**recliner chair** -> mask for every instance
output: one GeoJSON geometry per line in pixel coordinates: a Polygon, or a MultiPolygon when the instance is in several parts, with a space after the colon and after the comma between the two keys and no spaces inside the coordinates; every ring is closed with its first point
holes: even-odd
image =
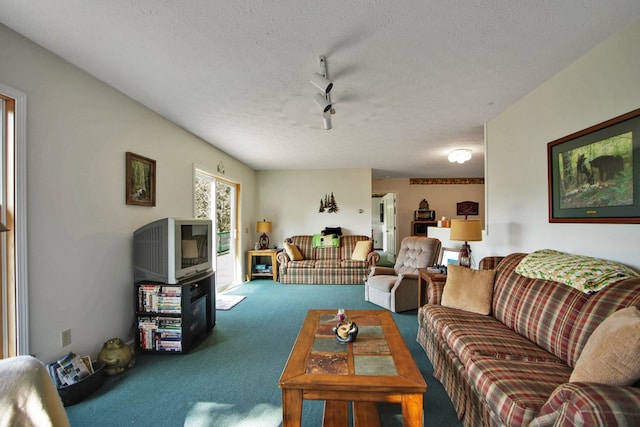
{"type": "Polygon", "coordinates": [[[365,283],[365,300],[376,304],[393,312],[401,312],[418,308],[418,268],[424,268],[432,266],[437,262],[442,244],[439,239],[420,236],[410,236],[403,239],[394,267],[373,267],[365,283]]]}

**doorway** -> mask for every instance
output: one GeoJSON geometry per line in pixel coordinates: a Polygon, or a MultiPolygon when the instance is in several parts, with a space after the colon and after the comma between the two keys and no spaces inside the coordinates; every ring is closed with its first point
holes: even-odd
{"type": "Polygon", "coordinates": [[[237,204],[239,188],[240,184],[197,168],[195,179],[195,210],[197,218],[207,218],[212,219],[215,231],[213,244],[215,249],[213,255],[213,267],[216,273],[216,292],[221,292],[238,283],[239,271],[237,234],[237,216],[238,208],[237,204]]]}
{"type": "Polygon", "coordinates": [[[396,193],[387,193],[382,198],[384,216],[383,227],[383,250],[387,255],[387,259],[391,262],[395,262],[396,252],[396,193]]]}

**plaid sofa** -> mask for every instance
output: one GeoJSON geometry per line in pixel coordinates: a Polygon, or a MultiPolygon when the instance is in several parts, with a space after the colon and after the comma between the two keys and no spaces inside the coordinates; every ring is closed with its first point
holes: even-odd
{"type": "Polygon", "coordinates": [[[430,283],[427,291],[428,303],[418,310],[418,341],[433,364],[435,377],[444,385],[464,426],[623,426],[640,425],[640,389],[636,383],[634,387],[615,386],[592,383],[568,382],[572,370],[590,335],[607,316],[622,308],[633,306],[640,307],[640,277],[621,280],[596,293],[586,294],[570,287],[546,280],[525,278],[514,270],[525,255],[517,253],[504,257],[489,257],[481,261],[480,268],[496,268],[491,315],[485,316],[439,305],[445,282],[430,283]]]}
{"type": "Polygon", "coordinates": [[[286,284],[362,284],[369,273],[369,268],[376,265],[380,258],[379,254],[373,251],[368,254],[366,261],[351,260],[351,256],[358,241],[371,239],[367,236],[361,235],[352,235],[340,236],[340,247],[329,247],[313,248],[313,235],[298,235],[284,240],[296,245],[305,259],[298,261],[294,261],[290,259],[285,251],[278,253],[277,258],[279,269],[278,273],[280,282],[286,284]]]}

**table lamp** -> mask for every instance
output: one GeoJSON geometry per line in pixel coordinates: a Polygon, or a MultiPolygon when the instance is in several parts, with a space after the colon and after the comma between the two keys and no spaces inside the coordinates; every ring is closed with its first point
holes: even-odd
{"type": "Polygon", "coordinates": [[[262,234],[259,239],[259,248],[262,250],[269,248],[269,239],[266,233],[270,233],[272,230],[272,223],[265,220],[261,222],[257,222],[256,231],[262,234]]]}
{"type": "Polygon", "coordinates": [[[450,240],[455,241],[464,241],[460,251],[460,265],[463,266],[470,267],[471,262],[471,250],[468,241],[482,241],[482,229],[480,220],[473,220],[451,219],[450,236],[450,240]]]}

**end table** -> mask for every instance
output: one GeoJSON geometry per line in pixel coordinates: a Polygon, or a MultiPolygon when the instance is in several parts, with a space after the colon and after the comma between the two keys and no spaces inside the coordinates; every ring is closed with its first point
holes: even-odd
{"type": "Polygon", "coordinates": [[[279,251],[276,249],[267,249],[263,250],[249,250],[247,253],[247,280],[250,281],[255,277],[272,277],[273,281],[277,281],[277,272],[278,268],[276,256],[279,251]],[[265,259],[271,263],[269,264],[264,263],[266,269],[257,271],[255,267],[265,261],[265,259]],[[272,267],[269,272],[268,267],[272,267]]]}

